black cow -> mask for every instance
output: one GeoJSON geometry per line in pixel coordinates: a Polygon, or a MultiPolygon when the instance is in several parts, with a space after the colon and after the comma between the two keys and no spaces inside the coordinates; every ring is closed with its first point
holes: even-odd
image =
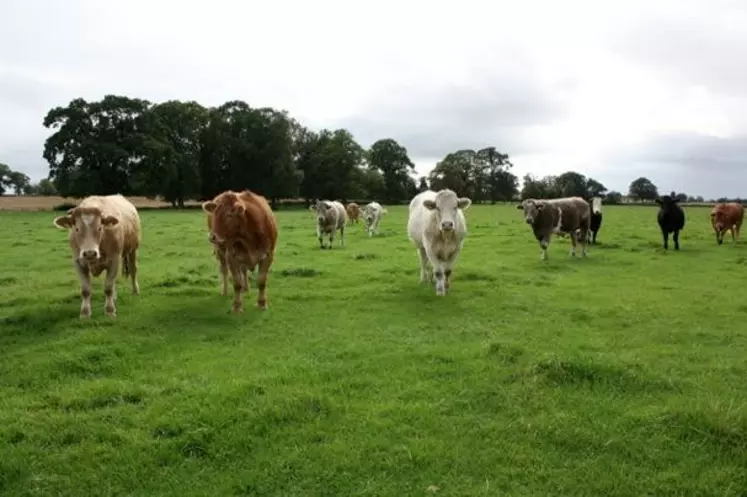
{"type": "Polygon", "coordinates": [[[679,200],[674,191],[669,195],[663,195],[656,199],[656,203],[659,204],[659,210],[657,216],[657,221],[661,230],[663,239],[663,248],[668,251],[668,244],[669,234],[673,232],[673,241],[675,246],[675,250],[679,250],[679,233],[684,228],[685,222],[685,216],[684,211],[680,205],[678,205],[679,200]]]}
{"type": "Polygon", "coordinates": [[[592,198],[589,202],[591,210],[590,222],[590,226],[588,234],[588,243],[596,244],[597,234],[601,226],[603,218],[601,208],[602,202],[602,198],[597,196],[592,198]]]}

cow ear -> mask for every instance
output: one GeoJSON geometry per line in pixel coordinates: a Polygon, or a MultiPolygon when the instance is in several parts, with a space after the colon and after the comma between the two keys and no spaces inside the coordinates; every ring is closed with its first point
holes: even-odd
{"type": "Polygon", "coordinates": [[[656,198],[655,201],[657,204],[662,205],[662,202],[660,198],[656,198]]]}
{"type": "Polygon", "coordinates": [[[202,203],[202,208],[204,212],[209,213],[213,213],[217,207],[217,204],[213,201],[207,201],[202,203]]]}
{"type": "Polygon", "coordinates": [[[332,208],[332,204],[330,202],[324,201],[326,202],[322,202],[322,203],[325,208],[326,209],[330,209],[332,208]]]}
{"type": "Polygon", "coordinates": [[[72,216],[68,215],[64,216],[59,216],[53,219],[53,225],[59,229],[66,230],[72,228],[73,224],[74,224],[72,216]]]}
{"type": "Polygon", "coordinates": [[[457,207],[462,210],[467,210],[470,206],[472,202],[470,198],[466,197],[461,197],[463,198],[459,198],[457,203],[457,207]]]}
{"type": "Polygon", "coordinates": [[[118,218],[109,215],[104,217],[103,217],[101,221],[104,226],[111,227],[116,226],[119,222],[118,218]]]}
{"type": "Polygon", "coordinates": [[[522,204],[518,204],[516,207],[517,210],[522,210],[524,207],[524,205],[522,204]]]}
{"type": "Polygon", "coordinates": [[[422,205],[427,209],[429,210],[433,210],[436,209],[436,203],[432,200],[424,200],[422,205]]]}

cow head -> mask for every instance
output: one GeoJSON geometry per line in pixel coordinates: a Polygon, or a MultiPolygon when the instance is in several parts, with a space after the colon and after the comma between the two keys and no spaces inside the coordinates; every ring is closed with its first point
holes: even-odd
{"type": "Polygon", "coordinates": [[[454,230],[458,211],[468,209],[471,204],[471,199],[467,197],[457,197],[456,193],[449,189],[443,189],[438,192],[434,200],[423,200],[423,206],[431,212],[435,212],[439,223],[440,230],[448,232],[454,230]]]}
{"type": "Polygon", "coordinates": [[[664,195],[656,198],[655,202],[659,205],[661,210],[665,211],[674,210],[677,206],[679,199],[674,191],[669,195],[664,195]]]}
{"type": "Polygon", "coordinates": [[[103,215],[100,209],[96,207],[76,207],[69,210],[65,216],[59,216],[54,219],[54,224],[57,228],[70,231],[77,245],[80,249],[78,256],[78,260],[90,262],[101,257],[100,246],[105,229],[116,226],[120,220],[114,216],[108,215],[103,215]]]}
{"type": "Polygon", "coordinates": [[[517,205],[517,210],[524,210],[524,218],[526,223],[532,225],[539,218],[545,207],[544,203],[536,201],[535,199],[525,199],[521,204],[517,205]]]}
{"type": "Polygon", "coordinates": [[[363,208],[363,216],[365,221],[367,225],[371,225],[373,223],[375,216],[375,212],[373,207],[367,206],[363,208]]]}
{"type": "Polygon", "coordinates": [[[316,213],[318,223],[320,224],[324,223],[328,211],[333,208],[332,204],[328,201],[324,200],[319,200],[315,205],[311,207],[311,210],[315,211],[316,213]]]}
{"type": "Polygon", "coordinates": [[[219,195],[212,200],[208,201],[202,203],[202,210],[213,218],[208,222],[212,229],[209,235],[209,241],[214,244],[222,244],[228,234],[239,226],[246,210],[245,206],[234,192],[229,191],[219,195]]]}

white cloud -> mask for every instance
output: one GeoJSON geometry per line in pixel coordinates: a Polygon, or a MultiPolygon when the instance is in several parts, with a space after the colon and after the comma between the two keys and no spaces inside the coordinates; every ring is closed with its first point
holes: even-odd
{"type": "Polygon", "coordinates": [[[0,159],[38,179],[47,173],[40,153],[48,132],[41,123],[48,109],[77,97],[98,99],[111,92],[154,100],[195,99],[208,106],[239,98],[253,105],[285,108],[304,123],[316,127],[346,126],[366,147],[378,138],[393,137],[407,147],[423,175],[444,155],[458,148],[495,146],[511,155],[518,173],[555,174],[571,169],[594,176],[611,188],[624,191],[635,176],[646,175],[662,188],[709,196],[747,195],[747,168],[734,168],[747,151],[747,71],[740,62],[747,56],[747,3],[723,0],[598,1],[566,0],[425,2],[420,0],[341,1],[189,1],[5,0],[0,8],[0,159]]]}

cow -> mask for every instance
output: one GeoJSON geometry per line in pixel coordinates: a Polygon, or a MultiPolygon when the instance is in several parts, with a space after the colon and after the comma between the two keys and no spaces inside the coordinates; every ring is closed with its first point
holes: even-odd
{"type": "Polygon", "coordinates": [[[461,251],[467,232],[467,224],[463,211],[467,210],[471,204],[471,199],[467,197],[458,197],[455,192],[449,189],[443,189],[437,192],[428,189],[414,196],[409,205],[408,236],[417,248],[420,264],[420,284],[430,280],[433,274],[436,280],[436,296],[444,296],[450,288],[452,269],[461,251]],[[433,270],[432,275],[426,270],[429,262],[433,270]]]}
{"type": "Polygon", "coordinates": [[[378,228],[382,215],[386,214],[389,212],[380,205],[377,201],[373,201],[363,207],[363,216],[365,227],[369,237],[373,236],[375,233],[378,234],[378,228]]]}
{"type": "Polygon", "coordinates": [[[351,224],[358,223],[360,215],[360,206],[354,202],[349,202],[345,207],[349,220],[351,224]]]}
{"type": "Polygon", "coordinates": [[[586,249],[591,211],[588,201],[580,197],[566,197],[554,199],[527,199],[517,206],[517,210],[523,210],[525,222],[531,226],[535,237],[540,244],[541,250],[541,260],[548,260],[547,250],[553,234],[561,236],[570,235],[572,245],[570,255],[575,257],[577,244],[581,243],[582,256],[587,257],[586,249]]]}
{"type": "Polygon", "coordinates": [[[679,200],[673,190],[670,195],[666,195],[656,198],[655,202],[660,206],[657,215],[657,221],[661,231],[663,240],[663,249],[668,250],[669,245],[668,241],[670,232],[673,234],[672,238],[674,242],[675,250],[679,250],[679,235],[685,224],[685,215],[684,211],[680,205],[678,205],[679,200]]]}
{"type": "Polygon", "coordinates": [[[249,290],[249,277],[248,272],[258,268],[257,275],[258,292],[257,307],[264,311],[268,308],[267,289],[268,274],[274,259],[278,232],[276,219],[266,198],[247,189],[240,192],[229,190],[222,192],[211,200],[202,203],[202,209],[207,214],[210,231],[209,239],[219,260],[224,296],[227,292],[227,277],[230,270],[234,287],[234,294],[231,312],[243,313],[243,293],[249,290]]]}
{"type": "Polygon", "coordinates": [[[342,203],[338,201],[321,200],[310,206],[310,210],[316,213],[317,221],[317,236],[321,249],[325,248],[322,238],[324,234],[328,234],[329,238],[329,248],[331,250],[336,229],[340,231],[340,246],[344,248],[344,230],[347,223],[347,213],[342,203]]]}
{"type": "Polygon", "coordinates": [[[733,202],[727,203],[717,203],[713,208],[710,214],[711,223],[716,235],[718,245],[723,244],[725,232],[729,230],[731,234],[733,242],[736,243],[738,239],[744,215],[744,208],[741,203],[733,202]]]}
{"type": "Polygon", "coordinates": [[[97,277],[106,269],[106,276],[104,284],[105,304],[105,313],[112,318],[116,318],[116,280],[121,261],[122,275],[131,279],[131,290],[133,295],[139,295],[138,270],[138,252],[142,237],[140,220],[138,212],[134,205],[120,194],[101,196],[92,195],[85,198],[75,207],[67,211],[66,215],[54,218],[53,223],[56,228],[69,231],[68,239],[72,254],[72,262],[80,282],[80,293],[82,300],[79,318],[91,318],[91,295],[92,289],[91,276],[97,277]]]}
{"type": "Polygon", "coordinates": [[[601,226],[603,217],[601,208],[602,206],[602,197],[596,196],[591,199],[590,206],[591,206],[590,219],[590,225],[587,242],[591,244],[596,244],[597,234],[601,226]]]}

